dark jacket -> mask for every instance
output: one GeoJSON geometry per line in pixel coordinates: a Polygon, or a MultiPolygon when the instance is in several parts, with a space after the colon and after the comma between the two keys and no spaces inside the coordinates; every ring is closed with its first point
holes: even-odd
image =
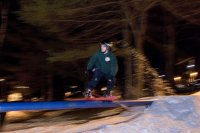
{"type": "Polygon", "coordinates": [[[113,75],[111,76],[115,76],[117,74],[118,68],[117,60],[115,56],[115,54],[114,56],[110,50],[109,52],[105,54],[104,53],[103,54],[100,50],[96,52],[91,58],[88,64],[87,69],[87,70],[100,69],[103,73],[113,75]]]}

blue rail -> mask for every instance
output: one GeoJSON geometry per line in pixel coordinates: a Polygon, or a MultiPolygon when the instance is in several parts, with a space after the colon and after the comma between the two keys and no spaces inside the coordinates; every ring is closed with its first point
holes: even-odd
{"type": "Polygon", "coordinates": [[[0,103],[0,112],[16,111],[29,110],[55,110],[68,109],[72,109],[91,108],[108,108],[117,107],[121,105],[128,106],[140,106],[151,105],[153,101],[141,101],[127,100],[129,101],[124,100],[111,102],[107,101],[83,101],[79,100],[81,101],[63,101],[45,102],[8,102],[0,103]]]}

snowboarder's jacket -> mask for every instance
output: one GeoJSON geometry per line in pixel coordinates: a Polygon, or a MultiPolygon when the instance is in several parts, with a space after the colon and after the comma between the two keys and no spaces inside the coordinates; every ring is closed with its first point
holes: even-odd
{"type": "Polygon", "coordinates": [[[115,76],[118,70],[118,66],[116,56],[115,58],[115,54],[114,56],[111,51],[109,51],[105,54],[99,50],[99,51],[96,52],[91,58],[87,66],[87,70],[91,70],[100,69],[103,73],[108,74],[112,75],[110,76],[115,76]]]}

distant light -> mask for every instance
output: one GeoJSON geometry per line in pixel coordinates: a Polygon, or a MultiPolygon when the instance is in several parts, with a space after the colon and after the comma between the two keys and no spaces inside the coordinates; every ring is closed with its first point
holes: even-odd
{"type": "Polygon", "coordinates": [[[66,97],[72,95],[72,92],[66,92],[65,95],[66,97]]]}
{"type": "Polygon", "coordinates": [[[187,68],[192,68],[196,66],[193,64],[191,65],[187,65],[187,68]]]}
{"type": "Polygon", "coordinates": [[[79,87],[75,85],[73,86],[68,87],[73,89],[76,88],[77,88],[79,87]]]}
{"type": "Polygon", "coordinates": [[[107,90],[107,87],[103,87],[102,89],[101,87],[101,91],[103,91],[107,90]]]}
{"type": "Polygon", "coordinates": [[[8,99],[6,99],[10,102],[18,101],[22,101],[23,99],[23,97],[22,93],[16,92],[17,93],[13,93],[8,95],[8,99]]]}
{"type": "Polygon", "coordinates": [[[159,75],[160,78],[167,76],[165,75],[159,75]]]}
{"type": "Polygon", "coordinates": [[[190,72],[190,77],[196,77],[198,74],[198,72],[192,72],[191,74],[190,72]]]}
{"type": "Polygon", "coordinates": [[[200,79],[196,79],[195,82],[200,81],[200,79]]]}
{"type": "Polygon", "coordinates": [[[16,86],[13,88],[24,88],[22,89],[31,88],[28,86],[16,86]]]}
{"type": "Polygon", "coordinates": [[[178,77],[174,77],[175,82],[176,81],[179,81],[183,78],[179,76],[178,77]]]}
{"type": "Polygon", "coordinates": [[[0,78],[0,82],[5,81],[5,79],[3,77],[1,80],[0,78]]]}
{"type": "Polygon", "coordinates": [[[200,86],[200,83],[196,83],[198,84],[193,84],[196,86],[200,86]]]}

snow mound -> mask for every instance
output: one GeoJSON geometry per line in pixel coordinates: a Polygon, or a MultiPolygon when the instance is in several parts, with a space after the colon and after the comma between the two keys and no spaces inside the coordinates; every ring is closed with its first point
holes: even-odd
{"type": "MultiPolygon", "coordinates": [[[[150,107],[144,110],[144,114],[139,117],[130,120],[124,123],[122,123],[114,125],[107,125],[95,130],[85,131],[88,133],[97,133],[95,132],[102,133],[108,133],[112,132],[119,133],[199,133],[200,127],[200,97],[198,96],[169,96],[165,97],[158,97],[158,100],[153,103],[150,107]]],[[[131,115],[131,113],[128,114],[131,115]]]]}

